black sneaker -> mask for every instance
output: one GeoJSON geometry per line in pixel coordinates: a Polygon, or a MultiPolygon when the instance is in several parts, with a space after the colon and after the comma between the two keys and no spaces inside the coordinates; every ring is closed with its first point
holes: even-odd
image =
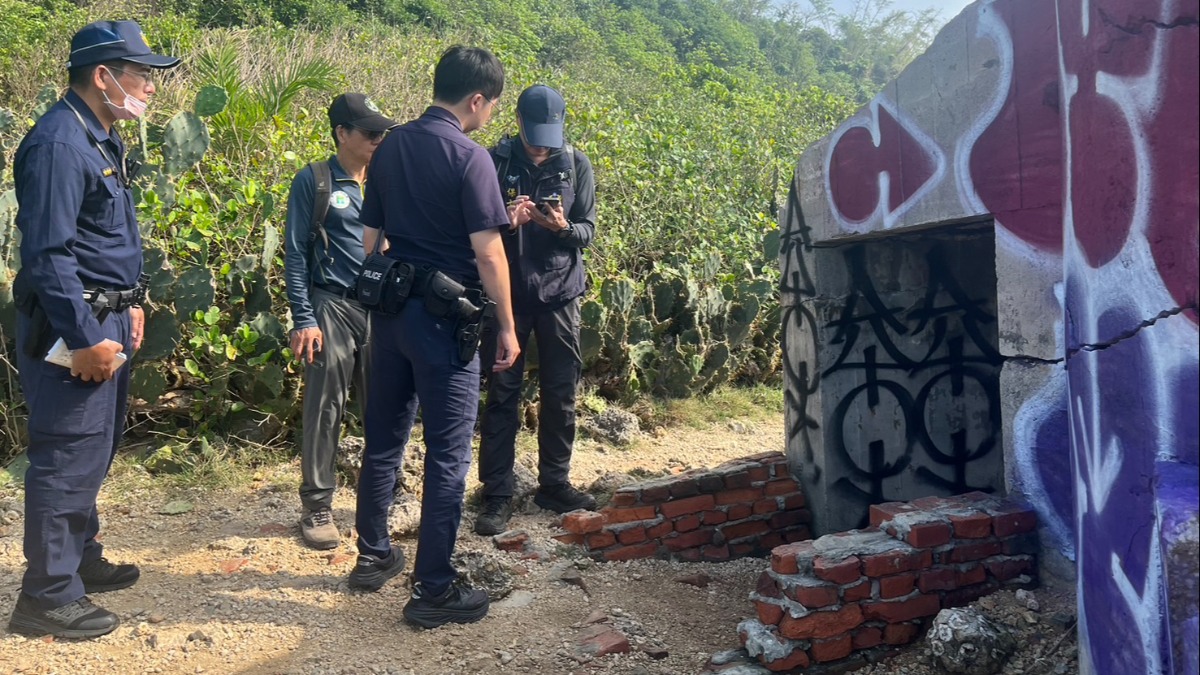
{"type": "Polygon", "coordinates": [[[534,503],[540,507],[560,514],[578,510],[594,510],[597,505],[595,498],[588,494],[579,491],[569,484],[548,487],[544,486],[538,488],[533,499],[534,503]]]}
{"type": "Polygon", "coordinates": [[[384,585],[387,581],[401,572],[405,565],[405,557],[403,551],[397,546],[392,546],[390,555],[384,560],[371,555],[363,554],[358,555],[356,566],[349,575],[349,586],[359,590],[376,591],[384,585]]]}
{"type": "Polygon", "coordinates": [[[39,609],[23,592],[19,597],[10,619],[8,628],[10,632],[33,636],[51,635],[63,638],[94,638],[110,633],[121,624],[118,616],[92,603],[86,596],[61,607],[48,610],[39,609]]]}
{"type": "Polygon", "coordinates": [[[117,590],[129,587],[135,584],[140,576],[140,571],[135,565],[129,564],[116,565],[110,562],[103,556],[88,563],[82,564],[78,571],[87,593],[99,593],[117,590]]]}
{"type": "Polygon", "coordinates": [[[493,535],[498,534],[506,530],[508,522],[513,512],[512,499],[505,497],[486,498],[482,511],[476,518],[474,528],[476,533],[482,535],[493,535]]]}
{"type": "Polygon", "coordinates": [[[485,591],[469,588],[456,581],[444,592],[439,596],[429,596],[420,582],[415,584],[410,600],[403,609],[403,617],[410,623],[426,628],[435,628],[448,623],[472,623],[480,620],[487,615],[490,602],[485,591]]]}

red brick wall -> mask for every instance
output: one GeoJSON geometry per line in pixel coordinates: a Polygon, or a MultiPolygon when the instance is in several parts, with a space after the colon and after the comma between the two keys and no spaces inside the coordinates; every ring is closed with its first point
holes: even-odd
{"type": "Polygon", "coordinates": [[[910,503],[887,503],[871,507],[871,527],[776,547],[771,554],[770,569],[763,572],[752,594],[757,616],[738,625],[742,642],[768,669],[784,671],[810,663],[841,660],[857,650],[908,643],[921,633],[925,622],[944,608],[964,605],[1000,588],[1003,584],[1024,581],[1019,575],[1035,575],[1034,511],[978,492],[955,497],[918,499],[910,503]],[[763,651],[770,651],[774,658],[768,660],[763,651]],[[771,650],[761,648],[769,641],[771,650]]]}
{"type": "Polygon", "coordinates": [[[812,538],[808,526],[812,519],[799,484],[789,475],[786,459],[782,453],[771,452],[731,461],[712,469],[699,469],[621,488],[600,512],[577,511],[564,515],[562,525],[565,532],[555,538],[562,542],[582,546],[597,559],[613,561],[652,557],[718,561],[768,552],[778,545],[812,538]]]}

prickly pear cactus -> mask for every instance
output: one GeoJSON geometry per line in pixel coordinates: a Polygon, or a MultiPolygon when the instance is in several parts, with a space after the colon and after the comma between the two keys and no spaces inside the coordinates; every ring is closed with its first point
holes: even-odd
{"type": "Polygon", "coordinates": [[[190,321],[196,311],[204,311],[213,305],[215,294],[215,286],[213,274],[210,270],[204,267],[191,267],[183,272],[179,277],[175,287],[175,304],[176,314],[186,321],[190,321]]]}
{"type": "Polygon", "coordinates": [[[51,108],[56,103],[59,98],[59,91],[57,87],[48,83],[40,90],[36,99],[37,105],[31,113],[31,117],[35,122],[51,108]]]}
{"type": "Polygon", "coordinates": [[[585,368],[593,364],[600,354],[604,344],[604,339],[601,331],[605,318],[605,308],[596,301],[588,300],[582,304],[581,311],[580,341],[581,355],[585,368]]]}
{"type": "Polygon", "coordinates": [[[197,94],[194,106],[195,114],[200,117],[208,117],[219,114],[226,108],[229,98],[225,89],[218,85],[209,85],[200,89],[197,94]]]}
{"type": "Polygon", "coordinates": [[[600,293],[601,301],[610,312],[616,312],[626,317],[633,307],[635,291],[633,283],[627,279],[606,279],[602,284],[600,293]]]}
{"type": "Polygon", "coordinates": [[[167,124],[162,145],[163,171],[169,174],[177,176],[188,170],[200,160],[209,147],[211,140],[207,127],[199,117],[190,111],[183,111],[174,116],[167,124]]]}

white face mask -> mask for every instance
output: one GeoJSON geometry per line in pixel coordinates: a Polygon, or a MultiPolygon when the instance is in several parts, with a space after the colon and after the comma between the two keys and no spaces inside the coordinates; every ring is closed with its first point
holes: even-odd
{"type": "Polygon", "coordinates": [[[133,120],[141,117],[145,113],[148,104],[128,94],[117,81],[111,70],[108,70],[110,78],[124,96],[124,101],[123,105],[119,106],[113,103],[109,98],[106,92],[102,92],[106,103],[113,113],[115,118],[119,120],[133,120]]]}

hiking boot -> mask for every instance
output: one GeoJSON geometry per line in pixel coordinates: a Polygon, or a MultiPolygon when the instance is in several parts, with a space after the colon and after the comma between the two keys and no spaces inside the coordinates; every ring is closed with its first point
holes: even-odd
{"type": "Polygon", "coordinates": [[[405,557],[403,551],[397,546],[392,546],[390,555],[385,560],[369,554],[360,554],[357,559],[356,565],[349,576],[349,584],[351,588],[367,591],[376,591],[384,585],[387,581],[401,572],[405,565],[405,557]]]}
{"type": "Polygon", "coordinates": [[[120,621],[117,615],[93,604],[86,596],[61,607],[47,610],[40,609],[23,593],[19,596],[10,619],[8,628],[10,632],[33,636],[52,635],[56,637],[81,639],[98,637],[110,633],[119,626],[120,621]]]}
{"type": "Polygon", "coordinates": [[[455,581],[440,596],[431,596],[419,581],[414,585],[411,598],[403,609],[403,617],[407,622],[426,628],[435,628],[448,623],[472,623],[478,621],[487,615],[490,603],[487,593],[481,590],[469,588],[455,581]]]}
{"type": "Polygon", "coordinates": [[[330,508],[325,507],[314,510],[305,510],[300,521],[302,538],[308,546],[318,550],[329,550],[337,547],[340,542],[340,536],[330,508]]]}
{"type": "Polygon", "coordinates": [[[560,514],[576,510],[594,510],[597,506],[595,498],[588,494],[579,491],[569,484],[564,484],[555,486],[540,486],[534,496],[533,501],[537,506],[560,514]]]}
{"type": "Polygon", "coordinates": [[[505,497],[491,497],[486,499],[482,511],[476,518],[474,528],[476,533],[480,535],[493,535],[498,534],[506,530],[508,522],[513,512],[512,499],[505,497]]]}
{"type": "Polygon", "coordinates": [[[103,556],[95,560],[81,565],[78,572],[87,593],[99,593],[117,590],[129,587],[135,584],[140,576],[140,571],[135,565],[129,564],[116,565],[110,562],[103,556]]]}

